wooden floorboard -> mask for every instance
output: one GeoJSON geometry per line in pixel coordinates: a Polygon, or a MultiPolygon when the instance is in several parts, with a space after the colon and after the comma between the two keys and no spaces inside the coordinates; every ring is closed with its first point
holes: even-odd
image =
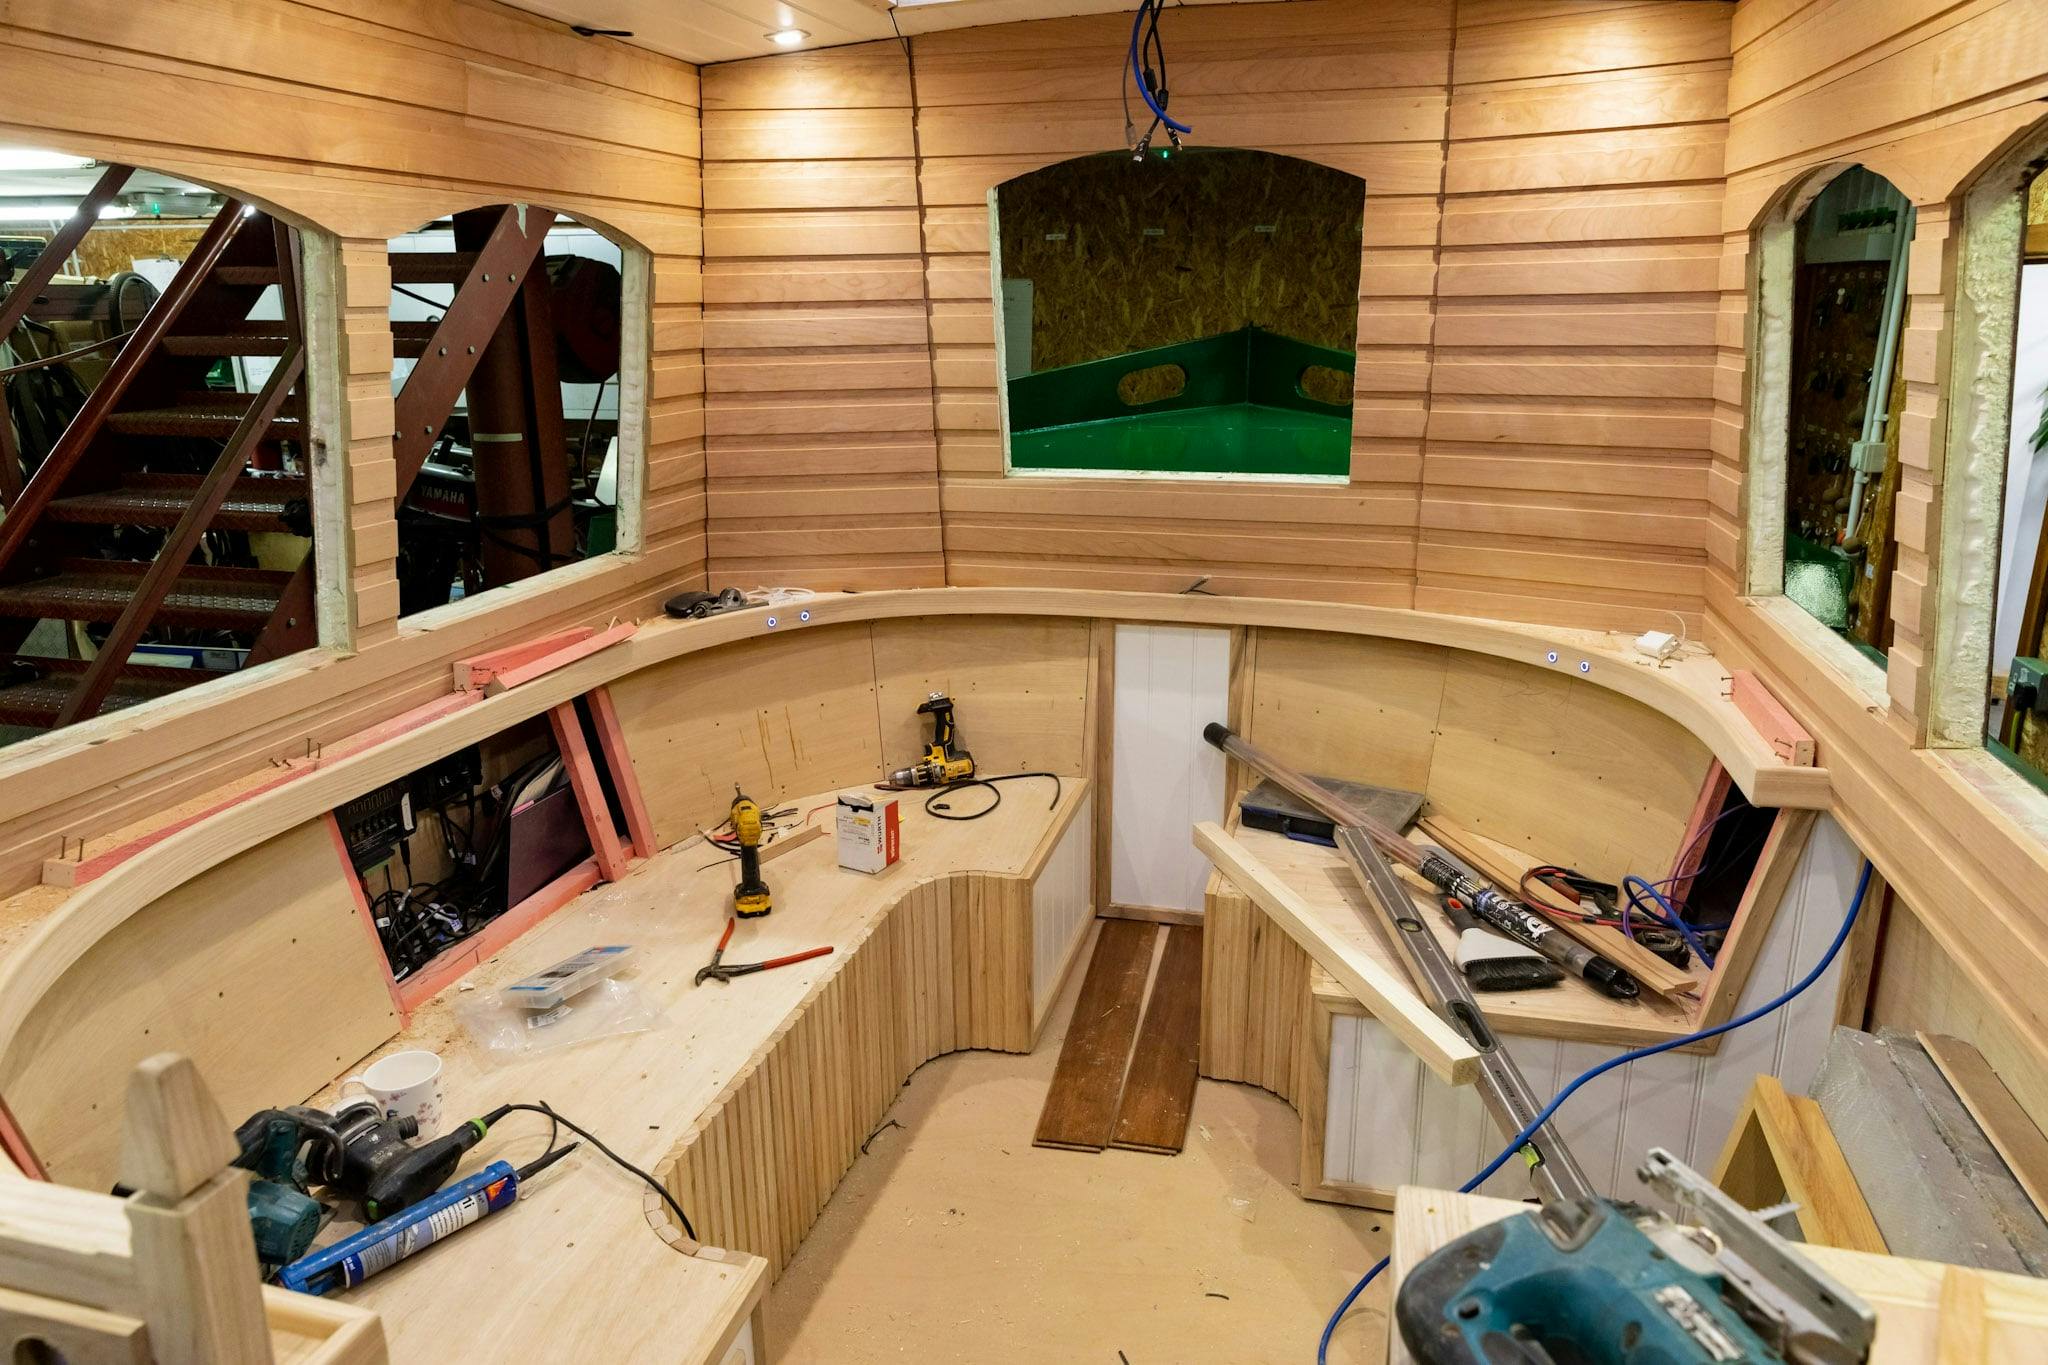
{"type": "Polygon", "coordinates": [[[1034,1141],[1035,1145],[1093,1151],[1108,1146],[1115,1124],[1125,1071],[1139,1022],[1159,926],[1130,920],[1104,920],[1092,956],[1043,1107],[1034,1141]]]}
{"type": "Polygon", "coordinates": [[[1202,929],[1177,924],[1170,929],[1124,1085],[1112,1146],[1167,1154],[1178,1154],[1184,1144],[1197,1079],[1202,985],[1202,929]]]}

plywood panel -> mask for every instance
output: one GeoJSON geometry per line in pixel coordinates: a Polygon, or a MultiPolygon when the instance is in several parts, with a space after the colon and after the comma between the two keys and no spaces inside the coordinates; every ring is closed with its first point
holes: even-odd
{"type": "Polygon", "coordinates": [[[1304,769],[1322,775],[1417,791],[1427,786],[1446,683],[1448,654],[1440,648],[1403,642],[1262,629],[1257,632],[1257,665],[1246,737],[1304,769]]]}
{"type": "Polygon", "coordinates": [[[1554,668],[1459,653],[1450,662],[1427,790],[1431,806],[1470,828],[1527,850],[1538,858],[1575,867],[1615,883],[1624,874],[1659,875],[1670,866],[1711,758],[1704,747],[1667,718],[1572,676],[1575,661],[1566,657],[1554,668]]]}
{"type": "Polygon", "coordinates": [[[877,781],[885,768],[875,705],[875,657],[867,626],[847,624],[701,651],[633,674],[610,687],[661,848],[724,820],[736,785],[765,806],[791,796],[877,781]]]}
{"type": "Polygon", "coordinates": [[[358,906],[360,892],[324,817],[278,837],[189,881],[137,913],[91,947],[43,996],[0,1063],[0,1087],[53,1180],[102,1190],[115,1179],[123,1095],[136,1063],[159,1052],[174,1051],[192,1058],[225,1111],[238,1117],[268,1106],[303,1101],[399,1030],[383,959],[358,906]]]}
{"type": "MultiPolygon", "coordinates": [[[[906,766],[922,755],[931,738],[931,720],[916,711],[932,692],[942,692],[954,699],[961,743],[975,756],[979,771],[989,775],[1041,769],[1076,778],[1086,774],[1083,750],[1089,673],[1089,622],[1062,618],[911,618],[877,623],[873,629],[874,670],[883,749],[890,768],[906,766]]],[[[1032,800],[1030,784],[1008,784],[1011,797],[1032,800]]]]}

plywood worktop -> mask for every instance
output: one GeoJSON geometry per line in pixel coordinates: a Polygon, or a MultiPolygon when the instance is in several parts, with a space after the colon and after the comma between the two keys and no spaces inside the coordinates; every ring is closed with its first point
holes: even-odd
{"type": "MultiPolygon", "coordinates": [[[[777,908],[765,920],[740,924],[725,960],[745,963],[830,943],[832,955],[722,984],[692,985],[726,922],[735,864],[697,841],[667,849],[614,885],[595,888],[426,1004],[380,1053],[426,1047],[442,1055],[449,1122],[513,1101],[546,1101],[644,1169],[674,1171],[678,1154],[759,1074],[784,1065],[787,1043],[865,958],[894,952],[877,934],[923,890],[970,873],[1016,883],[1025,893],[1087,798],[1087,783],[1071,779],[1050,810],[1051,783],[1012,783],[999,811],[968,824],[928,816],[917,794],[903,796],[903,860],[875,877],[838,869],[833,838],[815,839],[766,865],[777,908]],[[638,960],[620,975],[665,1012],[661,1026],[498,1065],[467,1034],[459,1011],[488,992],[598,943],[634,943],[638,960]]],[[[787,1252],[760,1246],[761,1226],[733,1216],[731,1190],[670,1178],[707,1246],[692,1255],[657,1196],[586,1145],[534,1180],[517,1205],[342,1296],[382,1313],[394,1361],[539,1359],[719,1362],[787,1252]]],[[[951,976],[982,972],[989,1017],[1024,1020],[1009,1036],[1030,1047],[1030,932],[1020,946],[978,930],[960,941],[951,976]]],[[[462,1163],[465,1175],[493,1159],[527,1162],[544,1150],[549,1125],[539,1114],[509,1115],[462,1163]]],[[[728,1188],[761,1176],[745,1166],[788,1156],[817,1137],[816,1118],[788,1116],[754,1135],[759,1149],[733,1155],[728,1188]]],[[[812,1078],[864,1133],[872,1120],[854,1113],[854,1087],[812,1078]]],[[[830,793],[781,803],[802,814],[832,800],[830,793]]],[[[905,998],[880,1016],[916,1017],[922,1002],[905,998]]],[[[856,1027],[850,1013],[827,1020],[837,1032],[856,1027]]],[[[845,1167],[830,1168],[819,1203],[845,1167]]],[[[980,792],[951,798],[964,809],[980,792]]]]}
{"type": "MultiPolygon", "coordinates": [[[[1523,992],[1488,992],[1481,998],[1489,1021],[1502,1033],[1629,1045],[1663,1041],[1692,1031],[1692,1012],[1646,992],[1635,1000],[1613,1000],[1578,978],[1569,978],[1555,986],[1523,992]]],[[[1408,972],[1381,932],[1380,915],[1334,848],[1298,841],[1274,832],[1237,828],[1233,836],[1299,894],[1329,931],[1404,977],[1408,972]]],[[[1361,1013],[1363,1008],[1333,977],[1311,963],[1309,985],[1316,999],[1338,1013],[1361,1013]]],[[[1435,894],[1404,878],[1422,918],[1450,953],[1455,951],[1457,935],[1437,906],[1435,894]]]]}

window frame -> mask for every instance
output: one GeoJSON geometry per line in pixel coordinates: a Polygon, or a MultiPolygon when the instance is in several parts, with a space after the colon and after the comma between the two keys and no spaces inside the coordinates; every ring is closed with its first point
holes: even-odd
{"type": "Polygon", "coordinates": [[[1891,705],[1887,670],[1788,598],[1784,593],[1794,319],[1797,283],[1799,221],[1824,190],[1843,174],[1867,163],[1842,160],[1813,168],[1786,185],[1752,229],[1745,345],[1750,377],[1745,413],[1741,594],[1804,649],[1855,689],[1869,706],[1888,711],[1891,705]]]}
{"type": "MultiPolygon", "coordinates": [[[[548,594],[576,588],[644,555],[644,504],[653,324],[653,252],[616,227],[571,210],[554,208],[558,221],[598,234],[621,251],[621,350],[617,385],[619,458],[615,488],[615,539],[612,549],[483,592],[393,618],[401,639],[448,629],[477,615],[527,605],[548,594]]],[[[428,223],[470,208],[492,206],[464,204],[434,216],[428,223]]]]}

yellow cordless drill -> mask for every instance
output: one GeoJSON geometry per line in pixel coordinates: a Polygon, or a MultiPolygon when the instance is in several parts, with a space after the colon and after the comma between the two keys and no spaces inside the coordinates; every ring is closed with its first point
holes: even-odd
{"type": "Polygon", "coordinates": [[[734,889],[734,914],[741,918],[765,917],[772,909],[771,893],[760,873],[759,850],[763,836],[762,814],[759,805],[736,788],[736,793],[730,812],[740,866],[740,877],[734,889]]]}
{"type": "Polygon", "coordinates": [[[934,692],[918,709],[918,714],[932,716],[933,736],[924,759],[908,768],[890,773],[890,785],[904,787],[928,787],[945,786],[972,778],[976,772],[972,754],[958,747],[958,737],[953,715],[953,702],[945,693],[934,692]]]}

